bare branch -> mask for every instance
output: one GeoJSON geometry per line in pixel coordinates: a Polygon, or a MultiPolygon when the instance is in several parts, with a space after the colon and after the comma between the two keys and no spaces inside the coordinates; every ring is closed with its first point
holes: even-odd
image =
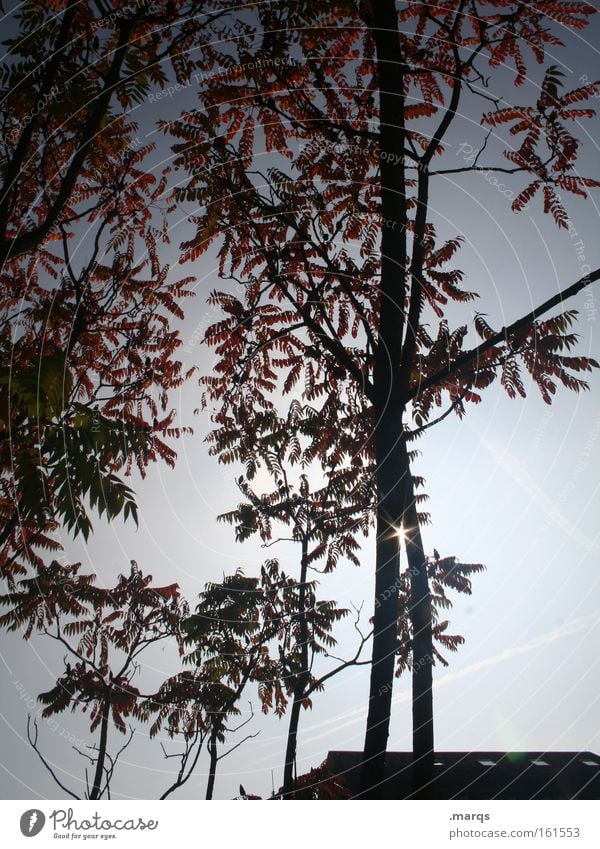
{"type": "Polygon", "coordinates": [[[355,621],[354,626],[361,638],[354,656],[348,660],[345,660],[327,652],[327,656],[335,660],[341,661],[339,665],[314,681],[312,685],[308,687],[304,694],[304,698],[307,698],[327,680],[338,674],[345,669],[352,666],[367,665],[371,663],[371,660],[360,661],[359,659],[364,647],[373,634],[373,629],[365,636],[360,629],[359,624],[360,616],[362,608],[362,603],[358,609],[355,605],[352,605],[357,613],[357,617],[355,621]]]}
{"type": "MultiPolygon", "coordinates": [[[[256,737],[260,734],[260,730],[252,734],[248,734],[236,744],[226,751],[219,755],[216,759],[217,762],[226,757],[241,746],[248,740],[256,737]]],[[[230,733],[235,733],[252,721],[254,717],[254,710],[251,702],[248,702],[250,709],[250,716],[238,725],[233,728],[223,729],[228,731],[230,733]]]]}
{"type": "Polygon", "coordinates": [[[56,784],[65,792],[74,799],[78,800],[82,799],[66,787],[58,778],[55,772],[41,753],[37,745],[38,735],[38,730],[37,721],[33,719],[33,724],[34,732],[33,737],[31,731],[31,716],[28,714],[27,725],[27,736],[30,744],[47,770],[48,770],[56,784]]]}
{"type": "Polygon", "coordinates": [[[165,750],[161,742],[165,758],[174,757],[179,757],[181,761],[180,768],[176,779],[161,796],[159,800],[164,800],[169,796],[177,789],[187,782],[194,770],[198,761],[206,737],[206,733],[197,728],[191,741],[186,739],[184,752],[177,755],[168,755],[165,750]],[[197,743],[198,745],[190,766],[186,774],[186,769],[188,762],[197,743]]]}

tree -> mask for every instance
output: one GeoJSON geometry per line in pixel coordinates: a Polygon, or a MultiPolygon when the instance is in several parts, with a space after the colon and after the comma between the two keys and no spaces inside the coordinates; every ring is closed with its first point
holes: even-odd
{"type": "MultiPolygon", "coordinates": [[[[0,72],[6,89],[0,116],[3,125],[0,212],[0,260],[2,281],[0,357],[0,570],[17,596],[22,590],[21,577],[33,573],[32,585],[50,592],[60,566],[44,564],[43,552],[61,549],[55,533],[62,527],[86,538],[92,529],[86,502],[101,515],[138,518],[134,494],[118,474],[136,465],[143,476],[149,463],[161,459],[172,465],[176,455],[166,440],[179,436],[168,392],[191,375],[176,358],[180,335],[169,326],[173,317],[182,318],[181,300],[189,294],[190,279],[174,280],[159,255],[168,238],[165,216],[172,202],[165,175],[151,158],[155,145],[142,143],[129,113],[145,99],[152,86],[188,86],[192,73],[210,70],[187,56],[192,47],[210,38],[211,26],[229,13],[224,4],[178,0],[113,9],[97,3],[23,3],[16,17],[18,35],[5,41],[9,51],[0,72]]],[[[108,700],[103,700],[93,716],[101,722],[91,799],[108,790],[114,766],[106,747],[108,700]]],[[[72,665],[53,693],[96,685],[84,662],[77,680],[72,665]]]]}
{"type": "Polygon", "coordinates": [[[85,502],[110,519],[118,515],[136,517],[135,495],[118,474],[137,465],[143,475],[149,463],[161,459],[172,465],[176,456],[168,440],[179,435],[168,393],[191,375],[176,358],[181,339],[171,320],[183,316],[181,301],[190,294],[191,279],[174,280],[159,253],[168,240],[167,215],[172,203],[166,169],[152,157],[155,145],[141,139],[131,113],[157,87],[190,85],[192,75],[210,72],[203,53],[192,50],[211,37],[212,27],[231,16],[228,4],[182,0],[112,6],[94,2],[42,3],[26,0],[14,14],[15,34],[5,39],[6,52],[0,70],[3,94],[0,110],[0,291],[0,570],[8,580],[41,562],[44,550],[57,550],[55,532],[61,526],[87,537],[92,526],[85,502]]]}
{"type": "Polygon", "coordinates": [[[165,726],[171,739],[183,739],[183,752],[164,755],[180,761],[176,777],[160,796],[165,800],[192,776],[204,747],[210,756],[206,798],[212,799],[218,762],[256,734],[248,734],[223,753],[218,746],[254,719],[251,702],[249,716],[235,727],[228,726],[228,721],[239,716],[241,699],[249,683],[259,683],[259,696],[264,713],[272,707],[281,716],[287,703],[279,656],[271,657],[268,645],[290,627],[285,611],[291,584],[273,560],[264,565],[260,579],[246,578],[240,571],[206,587],[192,616],[176,585],[153,587],[152,576],[144,576],[133,560],[129,576],[121,575],[114,589],[99,587],[94,574],[80,574],[81,563],[65,567],[54,560],[48,567],[42,565],[35,579],[22,579],[14,590],[0,597],[0,605],[10,608],[0,617],[0,625],[14,631],[21,630],[25,639],[39,632],[65,648],[64,667],[54,686],[37,697],[44,707],[40,717],[49,719],[65,710],[90,712],[90,733],[98,738],[83,749],[74,746],[75,751],[90,763],[91,777],[86,767],[84,797],[64,785],[38,745],[39,729],[36,721],[28,717],[27,730],[29,742],[58,786],[72,798],[111,798],[111,787],[120,756],[130,744],[136,728],[130,723],[151,721],[150,739],[165,726]],[[169,677],[155,691],[142,692],[140,657],[153,645],[170,639],[176,642],[181,657],[196,668],[169,677]],[[116,752],[110,745],[111,720],[115,729],[127,738],[116,752]]]}
{"type": "MultiPolygon", "coordinates": [[[[271,709],[281,717],[287,704],[286,688],[278,655],[271,652],[274,640],[283,640],[289,625],[289,579],[280,569],[277,561],[271,560],[262,565],[260,578],[246,577],[241,570],[223,578],[222,583],[208,583],[194,612],[183,624],[188,652],[184,661],[195,668],[170,677],[153,696],[149,697],[141,709],[146,717],[156,714],[149,734],[153,737],[164,725],[172,738],[182,734],[186,743],[177,779],[161,798],[166,797],[190,778],[205,741],[209,752],[209,768],[206,799],[212,799],[218,762],[228,753],[219,754],[219,744],[224,742],[226,733],[243,727],[247,720],[235,729],[227,728],[227,721],[240,715],[239,704],[249,685],[257,685],[261,710],[267,714],[271,709]]],[[[247,736],[233,748],[248,740],[247,736]]]]}
{"type": "Polygon", "coordinates": [[[599,88],[594,82],[563,93],[556,66],[547,67],[533,104],[503,106],[489,93],[487,74],[504,65],[514,66],[516,87],[526,82],[526,55],[544,64],[546,45],[561,45],[553,21],[566,28],[583,29],[593,9],[585,2],[526,4],[504,0],[494,3],[460,0],[437,4],[383,2],[275,4],[260,9],[234,43],[211,47],[213,58],[229,71],[199,93],[200,106],[164,128],[175,137],[176,164],[188,181],[177,190],[179,200],[191,203],[197,234],[182,245],[182,261],[195,260],[213,244],[218,248],[221,276],[239,287],[212,295],[226,315],[207,332],[207,341],[216,346],[217,365],[207,384],[218,427],[234,430],[261,410],[274,410],[277,392],[292,394],[304,377],[304,398],[319,401],[320,432],[313,437],[313,451],[326,475],[333,455],[356,459],[371,472],[372,488],[369,503],[376,502],[376,576],[373,651],[363,771],[363,795],[381,793],[398,639],[398,598],[390,590],[400,585],[400,548],[404,536],[409,575],[412,648],[414,785],[417,794],[426,795],[433,776],[432,603],[409,441],[452,411],[460,416],[498,376],[509,397],[526,394],[522,368],[549,404],[558,382],[577,392],[587,385],[578,375],[598,365],[593,359],[572,355],[574,309],[541,321],[541,315],[600,277],[596,270],[497,333],[478,313],[472,327],[483,341],[473,347],[467,320],[450,329],[461,304],[469,304],[477,295],[461,288],[462,272],[449,266],[460,247],[460,236],[438,233],[430,202],[437,178],[480,170],[507,173],[521,186],[512,206],[517,213],[539,197],[559,228],[569,227],[562,194],[586,195],[586,189],[599,184],[574,171],[580,146],[567,124],[594,114],[585,103],[599,88]],[[482,116],[482,136],[475,158],[463,166],[447,161],[445,143],[462,110],[482,116]],[[511,131],[504,151],[496,127],[511,131]],[[265,168],[258,154],[263,146],[269,156],[265,168]],[[437,333],[428,332],[429,321],[438,321],[437,333]]]}
{"type": "MultiPolygon", "coordinates": [[[[469,576],[483,571],[485,567],[480,564],[466,564],[458,562],[454,556],[441,558],[436,550],[433,557],[427,557],[427,575],[430,587],[432,610],[432,640],[439,643],[439,650],[432,641],[432,666],[438,662],[447,667],[449,663],[442,654],[443,650],[456,652],[465,639],[460,635],[447,634],[448,620],[440,620],[440,613],[452,607],[452,603],[445,590],[450,589],[463,594],[471,595],[472,589],[471,581],[469,576]]],[[[400,584],[398,594],[398,615],[399,649],[397,653],[397,661],[396,678],[405,671],[411,669],[414,663],[414,624],[410,615],[411,607],[410,603],[411,589],[410,574],[405,570],[400,576],[400,584]]]]}
{"type": "MultiPolygon", "coordinates": [[[[300,710],[302,706],[312,706],[312,693],[323,688],[325,682],[349,667],[362,664],[361,653],[371,634],[366,635],[359,629],[360,609],[355,626],[360,639],[355,655],[319,676],[312,671],[316,653],[331,656],[336,642],[329,633],[333,621],[350,611],[336,609],[331,602],[316,602],[315,583],[308,580],[309,570],[325,573],[333,572],[342,557],[359,566],[357,534],[367,532],[370,522],[369,498],[370,488],[360,465],[329,469],[326,485],[311,492],[309,477],[312,455],[306,436],[320,431],[318,411],[309,406],[303,407],[294,399],[285,417],[271,410],[258,413],[253,421],[245,420],[234,429],[220,427],[208,436],[212,452],[224,463],[236,461],[244,465],[245,475],[236,481],[245,499],[235,509],[218,517],[235,527],[236,540],[242,542],[256,534],[269,546],[287,539],[300,546],[300,568],[295,597],[289,608],[291,618],[284,649],[280,647],[281,662],[292,698],[281,793],[284,797],[296,796],[297,782],[294,778],[300,710]],[[291,537],[275,536],[277,525],[284,525],[291,537]],[[273,480],[274,488],[265,491],[264,472],[273,480]],[[251,485],[263,474],[260,495],[251,485]],[[318,636],[326,642],[319,645],[318,636]],[[323,561],[321,570],[316,564],[323,561]]],[[[465,641],[461,636],[447,634],[448,620],[439,620],[438,611],[452,607],[446,588],[471,594],[469,575],[484,570],[481,564],[459,564],[454,557],[440,558],[437,553],[427,561],[428,574],[432,587],[432,637],[444,650],[455,651],[465,641]]],[[[398,644],[396,677],[412,666],[413,629],[410,614],[410,575],[405,571],[388,595],[397,599],[398,644]]],[[[448,663],[434,644],[432,662],[448,663]]],[[[426,514],[420,513],[420,521],[426,521],[426,514]]]]}
{"type": "Polygon", "coordinates": [[[65,567],[54,560],[48,567],[41,565],[35,578],[22,579],[15,590],[0,597],[0,604],[10,609],[0,617],[0,624],[12,631],[23,630],[23,636],[28,640],[35,630],[56,641],[66,652],[63,671],[52,688],[40,694],[39,700],[44,706],[42,718],[47,719],[68,709],[90,713],[90,734],[98,733],[97,742],[77,752],[89,762],[92,775],[85,770],[85,796],[80,796],[61,782],[38,746],[38,725],[28,719],[28,739],[45,767],[62,790],[74,798],[99,799],[110,796],[111,782],[120,756],[132,740],[133,728],[121,749],[111,755],[109,743],[111,721],[117,731],[126,736],[128,720],[142,716],[141,705],[144,697],[137,685],[140,671],[139,658],[152,644],[174,638],[183,654],[182,621],[189,612],[187,605],[181,598],[177,584],[161,587],[151,586],[152,576],[144,576],[133,560],[129,576],[121,575],[115,587],[108,590],[97,585],[94,574],[80,574],[80,563],[65,567]]]}
{"type": "MultiPolygon", "coordinates": [[[[149,158],[155,145],[142,143],[127,112],[144,98],[150,84],[166,84],[166,59],[182,82],[194,67],[179,55],[204,29],[186,20],[174,31],[174,16],[164,13],[168,4],[137,5],[113,12],[91,3],[23,3],[16,14],[17,35],[4,41],[8,50],[0,71],[5,89],[0,115],[3,128],[0,201],[0,271],[2,324],[0,338],[0,562],[3,578],[24,572],[24,562],[40,565],[34,548],[57,549],[50,535],[63,523],[68,530],[87,536],[92,526],[83,499],[110,519],[119,514],[136,518],[134,494],[116,474],[135,462],[143,472],[150,461],[161,458],[172,464],[175,455],[164,439],[177,434],[167,392],[186,378],[175,355],[181,340],[168,321],[182,315],[180,303],[191,280],[172,281],[158,255],[159,246],[168,240],[164,215],[170,202],[164,176],[154,174],[149,158]]],[[[177,3],[183,13],[194,14],[196,4],[177,3]]]]}
{"type": "MultiPolygon", "coordinates": [[[[102,190],[104,178],[122,167],[120,158],[130,145],[132,124],[126,116],[133,106],[144,101],[151,86],[165,86],[169,81],[169,67],[179,84],[187,84],[193,71],[200,68],[188,56],[188,51],[209,35],[212,23],[228,15],[228,5],[194,0],[162,0],[112,8],[103,3],[54,0],[47,4],[26,0],[13,15],[18,33],[3,42],[8,49],[2,68],[3,99],[0,122],[3,131],[0,202],[0,265],[31,255],[58,234],[61,225],[70,229],[75,222],[83,223],[107,202],[102,190]]],[[[135,213],[144,215],[140,206],[135,213]]]]}
{"type": "Polygon", "coordinates": [[[294,794],[298,731],[301,707],[312,707],[311,695],[318,690],[322,690],[326,681],[348,668],[363,663],[359,658],[370,635],[363,634],[359,627],[360,609],[356,611],[355,627],[359,636],[358,648],[353,656],[318,676],[312,671],[316,656],[322,654],[328,656],[337,643],[331,632],[334,623],[347,615],[350,611],[338,608],[333,601],[316,601],[316,581],[309,581],[309,570],[325,573],[333,571],[341,558],[345,557],[357,565],[358,534],[368,532],[369,511],[364,502],[369,489],[360,466],[330,467],[326,484],[311,491],[309,475],[312,460],[311,439],[305,438],[320,431],[319,412],[294,400],[284,417],[273,411],[260,411],[253,420],[245,419],[232,429],[230,420],[210,435],[211,451],[225,464],[234,460],[244,464],[246,474],[236,482],[245,499],[233,510],[218,518],[235,526],[236,540],[242,542],[257,533],[268,547],[286,538],[298,544],[300,551],[298,580],[290,584],[289,613],[290,623],[284,644],[279,649],[286,682],[292,696],[281,792],[284,797],[294,794]],[[260,472],[268,474],[274,486],[271,491],[256,492],[253,485],[260,472]],[[282,525],[291,537],[274,536],[276,527],[282,525]]]}

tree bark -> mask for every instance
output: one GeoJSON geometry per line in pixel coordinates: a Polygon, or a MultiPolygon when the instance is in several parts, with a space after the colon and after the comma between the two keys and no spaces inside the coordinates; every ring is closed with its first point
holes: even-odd
{"type": "Polygon", "coordinates": [[[394,151],[398,156],[381,157],[381,216],[386,225],[382,229],[381,292],[379,334],[374,371],[374,431],[376,466],[375,475],[378,501],[377,526],[374,627],[368,714],[361,777],[361,798],[380,798],[383,785],[397,643],[397,602],[399,583],[400,530],[405,499],[404,483],[399,473],[401,466],[402,413],[400,374],[406,291],[407,245],[406,241],[407,221],[405,168],[403,158],[405,143],[403,78],[404,72],[394,0],[382,0],[375,5],[371,24],[376,45],[380,108],[380,142],[382,151],[394,151]]]}
{"type": "Polygon", "coordinates": [[[422,541],[406,443],[402,441],[403,465],[402,473],[406,481],[407,500],[403,518],[403,527],[410,578],[410,617],[413,631],[412,654],[412,711],[413,733],[413,795],[418,798],[430,798],[433,792],[434,764],[434,737],[432,671],[433,647],[431,596],[427,571],[427,563],[422,541]]]}
{"type": "Polygon", "coordinates": [[[385,770],[385,758],[388,737],[397,639],[397,622],[399,575],[399,539],[390,528],[390,523],[380,515],[377,519],[377,538],[375,592],[375,607],[372,658],[367,725],[361,775],[361,795],[365,798],[377,798],[381,796],[385,770]]]}
{"type": "Polygon", "coordinates": [[[284,796],[291,796],[294,791],[294,767],[296,762],[297,744],[297,735],[302,702],[305,697],[309,679],[308,642],[308,625],[306,615],[306,587],[308,564],[308,540],[305,534],[302,540],[302,548],[300,578],[298,608],[298,614],[300,626],[300,638],[301,668],[295,684],[287,740],[282,791],[284,796]]]}
{"type": "Polygon", "coordinates": [[[102,712],[100,735],[98,750],[98,756],[92,788],[89,799],[94,800],[99,799],[102,793],[102,784],[107,746],[108,730],[111,702],[111,693],[110,688],[106,688],[102,712]]]}
{"type": "Polygon", "coordinates": [[[217,737],[219,726],[215,726],[211,732],[208,743],[208,747],[210,759],[208,780],[205,798],[207,800],[212,800],[213,796],[218,758],[217,737]]]}

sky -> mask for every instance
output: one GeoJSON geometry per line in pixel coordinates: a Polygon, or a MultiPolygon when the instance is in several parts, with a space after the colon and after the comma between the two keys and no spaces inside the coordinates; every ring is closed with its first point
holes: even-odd
{"type": "MultiPolygon", "coordinates": [[[[423,436],[415,471],[425,477],[432,523],[423,530],[425,549],[486,565],[486,571],[473,578],[473,596],[458,596],[449,615],[452,628],[466,639],[447,669],[436,667],[434,696],[436,747],[439,751],[600,751],[600,589],[599,566],[600,374],[590,376],[590,392],[576,394],[560,389],[551,407],[543,403],[535,387],[527,386],[527,399],[510,400],[495,383],[462,422],[452,416],[423,436]]],[[[96,532],[87,544],[62,537],[70,560],[79,560],[108,584],[128,568],[132,557],[161,584],[176,580],[190,602],[206,582],[240,567],[254,575],[265,557],[277,555],[289,571],[297,569],[297,551],[286,543],[265,552],[258,543],[235,544],[232,530],[215,519],[239,501],[232,471],[209,457],[203,438],[210,426],[206,416],[194,416],[200,391],[193,380],[174,399],[181,423],[193,426],[195,433],[179,440],[176,470],[155,466],[144,481],[133,479],[140,507],[140,525],[95,522],[96,532]]],[[[466,272],[465,286],[482,294],[476,306],[496,328],[515,319],[600,264],[599,191],[586,202],[569,197],[568,210],[577,237],[556,229],[536,204],[518,217],[509,211],[510,201],[482,175],[474,174],[454,184],[449,178],[436,190],[432,205],[439,225],[466,238],[457,263],[466,272]]],[[[25,739],[26,713],[36,714],[35,695],[51,686],[63,656],[45,641],[3,634],[1,650],[0,791],[3,798],[60,798],[60,793],[25,739]]],[[[333,679],[300,719],[298,774],[321,764],[330,749],[363,749],[369,669],[364,665],[333,679]]],[[[241,782],[249,791],[264,796],[281,783],[287,718],[262,717],[256,704],[248,729],[257,735],[221,762],[216,787],[216,798],[232,798],[241,782]]],[[[140,727],[125,754],[113,786],[113,798],[156,798],[165,788],[174,765],[140,727]]],[[[198,278],[196,299],[188,307],[182,329],[184,364],[209,370],[213,357],[198,341],[211,316],[204,298],[219,283],[213,255],[207,255],[191,270],[198,278]]],[[[363,622],[372,610],[374,539],[364,541],[360,568],[345,563],[321,581],[320,596],[363,606],[363,622]]],[[[85,718],[65,712],[54,730],[40,721],[40,745],[64,781],[81,790],[82,761],[64,745],[73,739],[89,742],[85,718]]],[[[547,58],[564,68],[566,88],[575,88],[581,76],[598,77],[598,24],[569,40],[567,49],[547,58]]],[[[565,306],[578,309],[579,353],[600,358],[600,301],[597,289],[581,292],[565,306]]],[[[405,676],[396,681],[389,749],[401,751],[411,748],[410,679],[405,676]]],[[[576,134],[586,144],[580,172],[596,177],[600,171],[598,120],[580,125],[576,134]]],[[[179,663],[172,646],[156,651],[144,665],[145,681],[160,681],[179,663]]],[[[204,759],[177,798],[203,798],[207,765],[204,759]]],[[[457,124],[451,144],[475,144],[473,118],[467,114],[457,124]]],[[[356,642],[351,619],[338,628],[339,649],[350,655],[356,642]]],[[[173,100],[164,104],[165,114],[181,105],[173,100]]],[[[177,751],[176,743],[163,740],[167,753],[177,751]]]]}

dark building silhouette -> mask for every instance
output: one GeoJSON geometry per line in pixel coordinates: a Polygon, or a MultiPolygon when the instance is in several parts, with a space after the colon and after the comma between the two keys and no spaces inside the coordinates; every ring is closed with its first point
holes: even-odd
{"type": "MultiPolygon", "coordinates": [[[[600,756],[587,752],[440,752],[435,755],[435,779],[429,795],[435,799],[504,799],[508,800],[531,799],[600,799],[600,756]]],[[[386,758],[386,776],[382,799],[410,799],[412,787],[412,752],[388,752],[386,758]]],[[[351,751],[333,751],[328,754],[326,763],[330,773],[337,776],[355,797],[359,795],[362,753],[351,751]]]]}

